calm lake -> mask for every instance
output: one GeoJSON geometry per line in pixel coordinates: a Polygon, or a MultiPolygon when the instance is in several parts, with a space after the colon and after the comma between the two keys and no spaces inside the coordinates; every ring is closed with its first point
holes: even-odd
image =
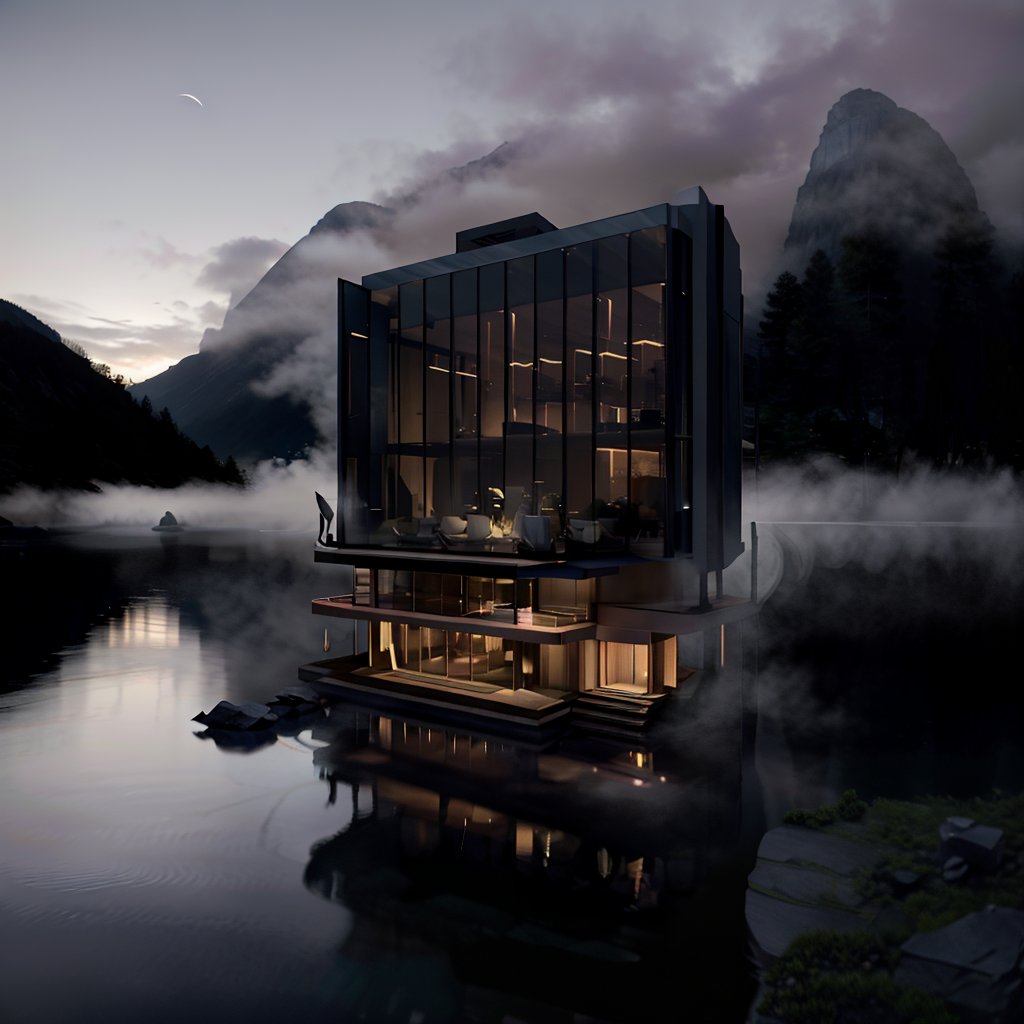
{"type": "MultiPolygon", "coordinates": [[[[286,533],[188,532],[171,541],[147,530],[81,530],[0,565],[7,608],[0,703],[0,1016],[6,1022],[234,1021],[491,1021],[672,1020],[743,1021],[756,989],[743,916],[745,885],[760,837],[792,806],[814,806],[853,786],[864,798],[1024,789],[1024,708],[1017,661],[1024,580],[1020,534],[910,543],[897,562],[860,557],[857,539],[843,557],[809,533],[791,532],[775,546],[781,580],[759,615],[731,629],[720,650],[695,652],[709,667],[699,687],[678,694],[649,735],[635,741],[574,731],[548,744],[343,703],[287,724],[257,745],[236,746],[209,737],[191,717],[220,701],[265,701],[296,681],[297,666],[324,656],[324,620],[310,615],[310,598],[345,591],[344,574],[312,562],[312,536],[286,533]]],[[[352,634],[331,619],[331,653],[350,653],[352,634]]]]}

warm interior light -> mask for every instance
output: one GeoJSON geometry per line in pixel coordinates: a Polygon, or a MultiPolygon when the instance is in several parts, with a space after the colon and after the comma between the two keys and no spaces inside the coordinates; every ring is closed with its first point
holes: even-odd
{"type": "Polygon", "coordinates": [[[544,357],[540,357],[539,361],[542,363],[546,363],[552,365],[562,365],[562,360],[549,359],[544,357]]]}
{"type": "Polygon", "coordinates": [[[428,368],[435,371],[440,372],[447,373],[451,372],[447,368],[439,366],[434,365],[430,365],[428,368]]]}
{"type": "Polygon", "coordinates": [[[474,373],[466,371],[460,371],[456,370],[456,375],[458,375],[470,378],[477,379],[478,375],[474,373]]]}
{"type": "Polygon", "coordinates": [[[513,361],[508,364],[512,367],[528,368],[532,368],[533,364],[532,362],[527,362],[513,361]]]}
{"type": "Polygon", "coordinates": [[[362,338],[360,339],[368,340],[368,335],[353,331],[350,332],[352,337],[362,338]]]}
{"type": "Polygon", "coordinates": [[[601,357],[605,357],[605,356],[623,360],[627,360],[627,355],[611,352],[600,352],[597,354],[601,357]]]}
{"type": "Polygon", "coordinates": [[[663,342],[647,339],[643,339],[641,340],[635,340],[633,343],[634,346],[649,346],[663,348],[664,344],[663,342]]]}

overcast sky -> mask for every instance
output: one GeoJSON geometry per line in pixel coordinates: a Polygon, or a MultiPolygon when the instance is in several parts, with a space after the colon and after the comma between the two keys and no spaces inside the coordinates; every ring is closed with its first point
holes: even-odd
{"type": "MultiPolygon", "coordinates": [[[[561,226],[665,201],[679,187],[700,183],[725,210],[741,243],[747,292],[757,295],[781,247],[795,195],[830,106],[851,87],[873,87],[925,118],[941,133],[973,181],[982,206],[1004,235],[1024,239],[1024,5],[1018,0],[648,0],[636,9],[615,0],[520,0],[504,4],[473,0],[313,0],[222,2],[215,0],[0,0],[0,294],[35,313],[104,362],[140,381],[197,349],[201,336],[277,257],[335,204],[358,199],[384,200],[442,169],[484,155],[505,140],[519,143],[520,158],[497,179],[462,196],[449,192],[423,216],[421,237],[409,240],[409,259],[425,255],[460,228],[535,208],[561,226]]],[[[338,266],[353,278],[383,266],[338,266]]]]}

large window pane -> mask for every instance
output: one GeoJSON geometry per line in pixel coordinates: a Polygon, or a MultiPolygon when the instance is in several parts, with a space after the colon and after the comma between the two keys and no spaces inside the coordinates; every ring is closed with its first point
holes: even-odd
{"type": "Polygon", "coordinates": [[[631,311],[631,427],[630,518],[629,531],[635,549],[654,555],[663,554],[666,499],[665,480],[666,345],[665,322],[666,253],[664,228],[653,228],[630,235],[631,311]]]}
{"type": "Polygon", "coordinates": [[[342,282],[340,301],[341,324],[339,358],[340,385],[338,418],[339,422],[339,472],[340,518],[335,528],[347,543],[364,543],[367,539],[367,510],[369,499],[370,406],[369,399],[369,295],[364,289],[348,282],[342,282]]]}
{"type": "Polygon", "coordinates": [[[424,438],[423,399],[423,282],[418,281],[401,285],[399,297],[400,332],[399,339],[399,441],[404,444],[422,444],[424,438]]]}
{"type": "Polygon", "coordinates": [[[454,379],[454,425],[456,438],[474,438],[478,436],[478,376],[476,270],[469,270],[453,274],[453,324],[452,355],[454,379]]]}
{"type": "Polygon", "coordinates": [[[509,308],[508,332],[507,403],[505,484],[507,517],[512,520],[515,513],[511,505],[523,508],[524,514],[533,511],[533,495],[534,343],[534,258],[527,257],[509,263],[507,267],[507,300],[509,308]]]}
{"type": "Polygon", "coordinates": [[[447,275],[427,280],[425,287],[425,346],[424,353],[426,365],[426,443],[448,444],[449,439],[449,403],[451,351],[450,279],[447,275]]]}
{"type": "Polygon", "coordinates": [[[628,373],[627,348],[628,323],[627,318],[628,293],[627,280],[627,238],[619,236],[597,242],[598,292],[596,303],[597,333],[596,371],[599,430],[615,437],[621,437],[621,446],[625,447],[625,432],[628,416],[627,377],[628,373]]]}
{"type": "Polygon", "coordinates": [[[484,437],[501,437],[505,411],[505,328],[504,265],[497,264],[480,268],[479,276],[480,314],[480,401],[481,407],[480,434],[484,437]]]}
{"type": "Polygon", "coordinates": [[[666,369],[665,362],[664,296],[665,290],[665,253],[664,230],[660,228],[633,233],[630,238],[632,285],[632,423],[641,430],[653,427],[661,427],[664,422],[666,369]]]}
{"type": "Polygon", "coordinates": [[[453,447],[453,495],[455,511],[461,514],[477,509],[479,500],[478,465],[478,360],[477,337],[477,270],[468,270],[453,275],[453,324],[452,347],[454,440],[453,447]]]}
{"type": "Polygon", "coordinates": [[[597,423],[594,494],[594,518],[598,519],[607,533],[622,538],[628,536],[628,502],[629,480],[628,447],[628,300],[627,239],[621,235],[596,242],[597,277],[595,363],[597,423]]]}
{"type": "Polygon", "coordinates": [[[552,520],[552,536],[559,536],[562,528],[563,420],[564,354],[563,305],[563,253],[559,250],[540,254],[537,258],[537,331],[536,335],[537,369],[535,441],[535,489],[540,498],[539,512],[552,520]]]}
{"type": "Polygon", "coordinates": [[[374,291],[372,296],[374,305],[381,310],[386,317],[387,327],[387,442],[393,444],[398,442],[399,422],[399,406],[400,402],[398,388],[399,372],[398,323],[398,288],[395,287],[374,291]]]}
{"type": "Polygon", "coordinates": [[[567,417],[566,474],[566,511],[570,518],[593,518],[593,393],[594,389],[593,368],[594,363],[593,340],[595,317],[593,250],[589,244],[565,250],[566,286],[567,417]]]}

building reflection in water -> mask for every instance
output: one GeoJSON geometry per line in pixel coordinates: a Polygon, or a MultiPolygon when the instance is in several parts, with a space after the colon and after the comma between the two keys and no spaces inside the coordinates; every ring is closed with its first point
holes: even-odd
{"type": "MultiPolygon", "coordinates": [[[[403,978],[381,978],[378,993],[364,992],[357,1010],[376,1020],[395,991],[428,962],[435,986],[456,976],[463,1005],[455,1019],[491,1019],[488,1006],[524,1019],[571,1020],[574,1012],[609,1020],[680,1019],[695,1007],[726,1006],[748,1004],[751,992],[741,905],[734,907],[734,877],[745,863],[743,778],[750,699],[745,703],[741,657],[720,659],[722,639],[709,648],[707,679],[716,690],[713,712],[698,730],[714,736],[696,745],[698,699],[659,729],[630,739],[573,731],[553,740],[512,738],[341,704],[313,736],[330,742],[313,753],[332,803],[347,789],[351,796],[351,821],[340,833],[315,845],[304,875],[307,888],[354,911],[357,921],[343,948],[347,958],[375,966],[397,955],[420,964],[403,978]]],[[[410,1002],[410,1013],[438,998],[436,990],[410,1002]]],[[[738,650],[742,630],[731,627],[738,650]]]]}
{"type": "Polygon", "coordinates": [[[133,602],[124,609],[120,617],[108,620],[105,625],[107,646],[111,648],[141,646],[152,648],[177,648],[180,644],[180,610],[158,597],[152,599],[133,602]]]}

